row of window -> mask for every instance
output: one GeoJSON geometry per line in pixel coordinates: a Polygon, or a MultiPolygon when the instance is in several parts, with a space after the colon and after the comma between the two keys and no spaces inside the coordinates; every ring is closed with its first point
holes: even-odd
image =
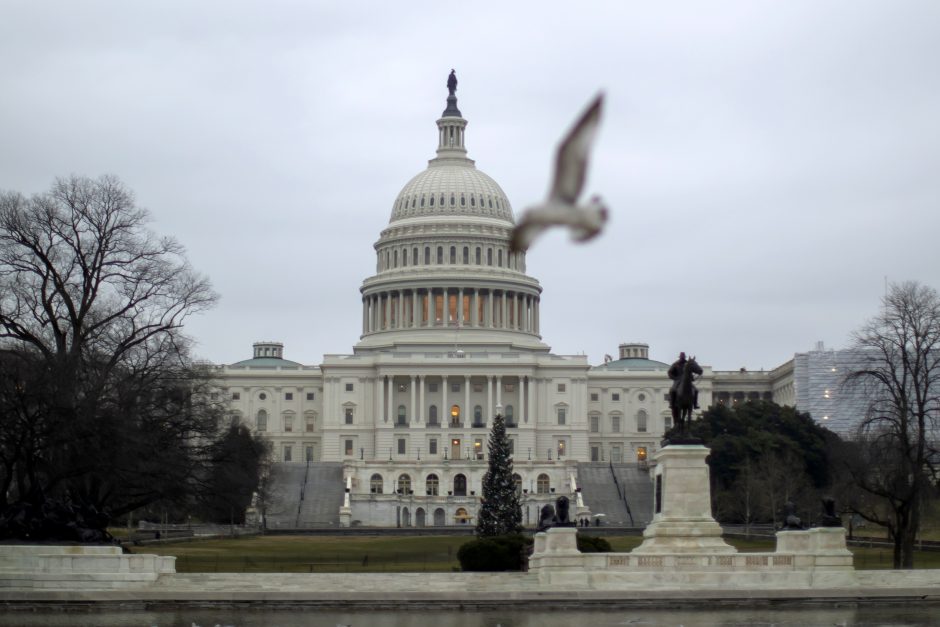
{"type": "MultiPolygon", "coordinates": [[[[294,394],[291,392],[284,392],[284,401],[294,401],[294,394]]],[[[315,392],[307,392],[305,395],[307,401],[315,401],[315,392]]],[[[261,401],[267,401],[267,394],[263,392],[258,394],[258,399],[261,401]]],[[[240,400],[240,392],[232,392],[231,400],[240,400]]],[[[211,395],[212,400],[216,400],[219,396],[214,391],[211,395]]]]}
{"type": "MultiPolygon", "coordinates": [[[[483,247],[478,246],[473,249],[473,264],[480,266],[485,265],[522,270],[520,253],[512,253],[502,248],[487,247],[484,251],[483,247]]],[[[461,251],[457,246],[450,246],[448,251],[444,246],[437,246],[435,250],[430,246],[425,246],[423,250],[423,265],[432,265],[432,261],[437,265],[444,265],[446,258],[449,265],[456,265],[460,263],[464,265],[471,265],[471,247],[463,246],[461,251]]],[[[380,265],[379,270],[419,265],[421,261],[420,248],[416,246],[411,248],[407,247],[385,250],[384,265],[380,265]]],[[[382,257],[380,253],[380,262],[382,257]]]]}
{"type": "MultiPolygon", "coordinates": [[[[402,472],[397,479],[394,492],[401,495],[410,495],[415,494],[411,476],[402,472]]],[[[467,496],[467,477],[459,472],[453,479],[448,495],[467,496]]],[[[425,496],[439,496],[441,483],[437,474],[431,473],[425,479],[425,496]]],[[[536,478],[536,494],[547,494],[551,492],[550,478],[547,474],[543,473],[536,478]]],[[[384,477],[378,473],[374,473],[370,479],[370,494],[384,494],[384,477]]],[[[514,472],[513,480],[518,494],[522,494],[524,490],[522,477],[514,472]]]]}
{"type": "MultiPolygon", "coordinates": [[[[461,425],[461,409],[459,405],[455,404],[450,407],[449,414],[449,419],[452,424],[461,425]]],[[[428,407],[427,420],[429,425],[439,424],[438,406],[433,404],[428,407]]],[[[473,425],[485,425],[482,406],[476,405],[473,409],[473,425]]],[[[512,405],[506,405],[503,410],[503,416],[507,425],[515,424],[514,409],[512,405]]],[[[408,423],[406,406],[402,404],[397,409],[396,424],[405,425],[408,423]]]]}
{"type": "MultiPolygon", "coordinates": [[[[619,392],[611,392],[611,401],[620,401],[621,396],[619,392]]],[[[599,393],[590,393],[590,401],[595,402],[599,401],[599,393]]],[[[639,393],[637,397],[638,402],[644,402],[646,399],[646,395],[643,393],[639,393]]],[[[668,400],[668,395],[667,393],[665,400],[668,400]]]]}
{"type": "MultiPolygon", "coordinates": [[[[268,414],[266,410],[262,409],[257,412],[255,419],[255,426],[257,431],[267,431],[268,427],[268,414]]],[[[310,412],[304,414],[303,423],[305,432],[314,432],[316,429],[316,413],[310,412]]],[[[284,432],[294,432],[294,421],[295,415],[292,413],[284,413],[282,416],[283,428],[284,432]]]]}
{"type": "MultiPolygon", "coordinates": [[[[456,207],[458,203],[462,207],[466,207],[469,201],[470,207],[479,207],[483,209],[492,209],[501,210],[501,198],[481,195],[468,194],[461,192],[459,197],[452,191],[449,195],[449,207],[456,207]]],[[[436,207],[447,207],[448,196],[443,193],[437,194],[422,194],[399,198],[396,209],[400,211],[410,208],[436,207]]]]}
{"type": "MultiPolygon", "coordinates": [[[[648,413],[644,410],[639,410],[636,415],[636,432],[648,432],[648,413]]],[[[601,415],[592,413],[589,417],[589,429],[591,433],[600,433],[600,423],[601,415]]],[[[621,416],[617,415],[610,415],[610,431],[614,433],[621,433],[621,416]]],[[[671,417],[665,417],[666,429],[671,428],[671,417]]]]}

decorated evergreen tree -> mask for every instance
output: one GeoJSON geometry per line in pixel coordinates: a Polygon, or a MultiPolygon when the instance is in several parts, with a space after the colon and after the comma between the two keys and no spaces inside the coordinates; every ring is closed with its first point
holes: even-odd
{"type": "Polygon", "coordinates": [[[499,405],[493,423],[488,444],[489,455],[488,470],[482,481],[482,500],[479,512],[476,533],[478,537],[486,537],[499,536],[519,532],[521,528],[522,513],[519,498],[513,478],[513,464],[504,420],[499,405]]]}

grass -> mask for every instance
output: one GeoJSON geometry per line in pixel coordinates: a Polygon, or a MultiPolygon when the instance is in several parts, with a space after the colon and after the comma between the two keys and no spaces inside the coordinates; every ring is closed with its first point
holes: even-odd
{"type": "MultiPolygon", "coordinates": [[[[465,536],[433,536],[411,537],[379,536],[284,536],[278,535],[205,540],[135,547],[134,552],[177,556],[177,572],[447,572],[460,569],[456,554],[460,546],[472,538],[465,536]]],[[[851,547],[857,569],[891,569],[892,555],[890,548],[851,547]]],[[[727,540],[741,552],[768,552],[774,550],[774,541],[770,539],[734,539],[727,540]]],[[[640,536],[605,536],[615,552],[628,552],[643,542],[640,536]]],[[[917,552],[915,559],[916,568],[940,568],[940,552],[917,552]]]]}

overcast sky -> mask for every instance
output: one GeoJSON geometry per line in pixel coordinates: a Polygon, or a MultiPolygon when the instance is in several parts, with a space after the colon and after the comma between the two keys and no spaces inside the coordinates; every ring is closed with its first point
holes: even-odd
{"type": "Polygon", "coordinates": [[[625,341],[648,342],[652,358],[667,361],[684,349],[717,369],[772,368],[821,340],[837,348],[878,308],[886,281],[917,280],[940,289],[940,1],[824,2],[402,2],[0,1],[0,189],[34,193],[46,190],[56,176],[117,174],[152,213],[154,230],[180,239],[194,268],[209,276],[222,299],[215,309],[189,321],[199,356],[224,364],[249,357],[253,340],[283,340],[286,358],[317,365],[325,353],[348,353],[360,335],[360,282],[375,272],[374,245],[402,186],[435,155],[437,118],[445,106],[447,73],[456,67],[470,157],[505,190],[517,214],[546,193],[555,144],[595,91],[607,92],[606,108],[588,178],[588,192],[601,194],[612,209],[607,230],[590,245],[574,245],[562,232],[544,237],[528,254],[528,271],[542,283],[542,336],[557,354],[585,353],[596,364],[625,341]]]}

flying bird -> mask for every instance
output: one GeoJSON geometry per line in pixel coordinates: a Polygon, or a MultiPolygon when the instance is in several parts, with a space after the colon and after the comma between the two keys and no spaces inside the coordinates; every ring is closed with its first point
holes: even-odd
{"type": "Polygon", "coordinates": [[[594,196],[587,205],[576,205],[584,186],[589,152],[599,124],[604,94],[598,94],[557,148],[554,177],[548,197],[544,203],[528,208],[513,231],[510,247],[513,252],[527,250],[538,235],[552,226],[567,226],[571,231],[572,239],[581,242],[590,240],[600,232],[608,217],[608,210],[599,197],[594,196]]]}

